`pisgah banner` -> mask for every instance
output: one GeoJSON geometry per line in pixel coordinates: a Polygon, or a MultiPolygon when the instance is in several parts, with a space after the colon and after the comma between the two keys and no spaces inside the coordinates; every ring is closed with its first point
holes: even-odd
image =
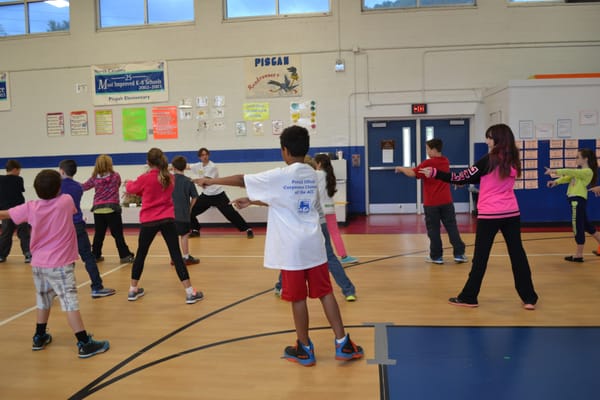
{"type": "Polygon", "coordinates": [[[275,55],[273,56],[266,56],[248,57],[245,61],[245,72],[246,98],[265,98],[302,96],[301,56],[297,55],[275,55]]]}

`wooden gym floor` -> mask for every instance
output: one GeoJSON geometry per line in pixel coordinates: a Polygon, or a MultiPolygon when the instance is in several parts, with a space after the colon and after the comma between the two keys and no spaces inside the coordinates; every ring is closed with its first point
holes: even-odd
{"type": "MultiPolygon", "coordinates": [[[[161,399],[386,399],[394,382],[389,382],[380,361],[386,358],[387,347],[376,334],[375,324],[405,327],[600,327],[600,258],[591,253],[598,245],[588,237],[584,264],[567,263],[562,259],[576,247],[568,229],[524,230],[523,236],[539,298],[537,311],[523,311],[514,287],[506,250],[500,234],[494,247],[476,310],[449,306],[446,299],[457,294],[465,281],[471,264],[454,264],[447,258],[452,249],[446,248],[447,264],[433,265],[423,262],[429,248],[421,215],[359,217],[342,228],[347,249],[361,261],[345,270],[357,288],[358,301],[348,304],[333,284],[345,324],[353,340],[365,348],[365,359],[346,363],[334,360],[333,336],[317,299],[309,301],[311,338],[315,345],[317,365],[308,369],[281,359],[283,348],[295,341],[290,306],[272,293],[276,272],[262,268],[264,227],[256,227],[256,237],[250,240],[230,227],[205,228],[200,238],[189,239],[192,254],[200,258],[202,263],[189,267],[192,283],[206,295],[204,301],[186,306],[184,291],[170,263],[162,238],[157,237],[150,252],[141,281],[148,294],[135,302],[127,302],[131,266],[120,264],[111,236],[105,242],[105,261],[99,264],[105,286],[117,289],[116,296],[91,300],[88,276],[81,262],[76,265],[81,311],[87,330],[99,339],[110,339],[110,351],[88,359],[78,359],[73,335],[58,302],[53,308],[48,327],[54,341],[43,351],[30,351],[35,324],[35,297],[29,265],[23,263],[17,238],[7,262],[0,265],[0,399],[124,399],[128,398],[161,399]]],[[[472,254],[475,222],[469,214],[460,214],[459,225],[469,258],[472,254]]],[[[580,383],[578,398],[595,398],[595,382],[580,383]]],[[[127,229],[126,240],[133,251],[137,246],[137,229],[127,229]]],[[[425,385],[436,385],[431,376],[415,376],[425,385]]],[[[390,351],[397,365],[406,367],[402,355],[390,351]]],[[[447,392],[447,399],[459,397],[447,392]]],[[[474,382],[485,377],[474,375],[474,382]]]]}

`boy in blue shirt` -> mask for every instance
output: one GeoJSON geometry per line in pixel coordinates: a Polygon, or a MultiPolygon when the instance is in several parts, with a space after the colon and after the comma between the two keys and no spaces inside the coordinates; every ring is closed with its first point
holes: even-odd
{"type": "Polygon", "coordinates": [[[79,254],[84,264],[91,281],[92,298],[98,298],[110,296],[115,294],[115,289],[105,288],[97,266],[96,260],[91,250],[91,244],[86,230],[86,226],[80,206],[81,198],[83,194],[83,189],[80,183],[74,180],[73,177],[77,171],[77,165],[75,161],[70,159],[59,162],[59,170],[62,178],[61,185],[61,193],[70,195],[73,198],[77,211],[73,216],[73,222],[76,230],[78,249],[79,254]]]}

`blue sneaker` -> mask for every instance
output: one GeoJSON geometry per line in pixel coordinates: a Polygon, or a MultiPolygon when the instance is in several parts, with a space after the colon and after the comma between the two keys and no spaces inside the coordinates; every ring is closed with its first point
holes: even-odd
{"type": "Polygon", "coordinates": [[[110,346],[108,341],[99,341],[93,340],[92,335],[88,335],[88,341],[84,343],[85,342],[78,342],[77,344],[78,348],[79,358],[88,358],[93,356],[107,351],[110,347],[110,346]]]}
{"type": "Polygon", "coordinates": [[[298,363],[304,366],[312,366],[316,364],[316,360],[314,354],[314,347],[311,341],[309,339],[309,346],[305,346],[297,340],[295,346],[288,346],[285,348],[283,357],[289,361],[298,363]]]}
{"type": "Polygon", "coordinates": [[[32,350],[34,351],[43,350],[46,346],[52,342],[52,337],[49,333],[45,333],[42,335],[36,334],[33,338],[32,350]]]}
{"type": "Polygon", "coordinates": [[[457,263],[464,263],[468,262],[468,258],[463,254],[464,255],[454,256],[454,261],[457,263]]]}
{"type": "Polygon", "coordinates": [[[347,334],[343,342],[339,343],[334,339],[335,344],[336,348],[336,353],[335,358],[338,360],[348,361],[349,360],[362,358],[364,354],[362,347],[357,345],[350,340],[349,334],[347,334]]]}
{"type": "Polygon", "coordinates": [[[347,255],[346,256],[341,258],[341,262],[342,264],[357,263],[359,260],[357,258],[347,255]]]}
{"type": "Polygon", "coordinates": [[[104,288],[100,289],[92,290],[91,297],[95,299],[96,298],[98,298],[110,296],[114,295],[116,292],[116,290],[111,288],[104,288]]]}
{"type": "Polygon", "coordinates": [[[426,257],[425,261],[429,263],[440,264],[444,264],[444,261],[442,257],[437,258],[433,259],[432,258],[428,256],[429,257],[426,257]]]}

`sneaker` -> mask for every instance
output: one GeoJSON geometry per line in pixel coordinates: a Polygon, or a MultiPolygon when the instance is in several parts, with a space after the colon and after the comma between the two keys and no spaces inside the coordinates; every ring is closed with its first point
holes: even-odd
{"type": "Polygon", "coordinates": [[[283,357],[289,361],[298,363],[304,366],[312,366],[316,364],[316,361],[314,353],[314,347],[311,341],[309,339],[309,346],[305,346],[297,340],[296,345],[292,346],[288,346],[285,348],[283,357]]]}
{"type": "Polygon", "coordinates": [[[348,302],[353,302],[357,300],[356,295],[352,294],[350,295],[345,296],[345,300],[348,302]]]}
{"type": "Polygon", "coordinates": [[[102,262],[106,259],[102,256],[98,257],[94,260],[98,263],[99,262],[102,262]]]}
{"type": "Polygon", "coordinates": [[[204,297],[202,292],[198,291],[192,294],[186,295],[186,303],[189,304],[193,304],[197,302],[202,300],[204,297]]]}
{"type": "Polygon", "coordinates": [[[44,335],[35,334],[33,338],[32,350],[34,351],[43,350],[46,346],[52,342],[52,336],[47,333],[42,334],[44,335]]]}
{"type": "Polygon", "coordinates": [[[473,303],[468,303],[462,300],[457,297],[453,297],[448,300],[449,304],[460,306],[473,308],[478,307],[478,303],[477,302],[473,303]]]}
{"type": "Polygon", "coordinates": [[[0,257],[0,263],[6,262],[6,258],[1,256],[0,257]]]}
{"type": "Polygon", "coordinates": [[[460,255],[458,256],[454,256],[454,261],[457,263],[464,263],[468,262],[468,258],[464,255],[460,255]]]}
{"type": "Polygon", "coordinates": [[[275,297],[276,296],[281,297],[282,293],[282,289],[280,288],[275,287],[274,290],[275,297]]]}
{"type": "Polygon", "coordinates": [[[570,262],[583,263],[583,257],[566,256],[564,259],[570,262]]]}
{"type": "Polygon", "coordinates": [[[79,355],[79,358],[88,358],[101,353],[106,352],[110,348],[109,341],[97,341],[92,339],[92,335],[88,335],[88,340],[86,343],[80,342],[77,343],[79,355]]]}
{"type": "Polygon", "coordinates": [[[185,265],[191,265],[200,263],[200,261],[199,259],[192,256],[193,255],[188,255],[188,257],[183,258],[185,265]]]}
{"type": "Polygon", "coordinates": [[[442,257],[437,258],[433,259],[432,258],[428,256],[429,257],[426,257],[425,261],[429,263],[440,264],[444,264],[444,261],[442,257]]]}
{"type": "Polygon", "coordinates": [[[135,259],[135,256],[132,254],[129,255],[125,257],[120,258],[120,262],[123,263],[133,263],[135,259]]]}
{"type": "Polygon", "coordinates": [[[96,290],[92,290],[91,297],[94,298],[98,298],[110,296],[114,295],[116,292],[116,290],[111,288],[104,288],[96,290]]]}
{"type": "Polygon", "coordinates": [[[336,353],[335,358],[338,360],[342,360],[346,361],[349,360],[362,358],[364,354],[362,347],[357,345],[350,340],[349,334],[347,334],[342,343],[337,343],[337,340],[334,340],[336,349],[336,353]]]}
{"type": "Polygon", "coordinates": [[[193,237],[199,237],[200,235],[199,231],[197,230],[191,230],[188,236],[188,237],[192,238],[193,237]]]}
{"type": "Polygon", "coordinates": [[[357,263],[359,260],[357,258],[347,255],[346,256],[341,258],[341,263],[344,264],[353,263],[357,263]]]}
{"type": "Polygon", "coordinates": [[[526,310],[532,311],[536,308],[534,304],[528,303],[524,304],[523,303],[523,308],[526,310]]]}
{"type": "Polygon", "coordinates": [[[131,291],[131,289],[128,293],[128,301],[135,301],[139,298],[145,295],[145,292],[143,288],[139,288],[138,286],[137,291],[131,291]]]}
{"type": "Polygon", "coordinates": [[[252,239],[254,238],[254,234],[252,230],[253,229],[249,229],[246,231],[247,237],[248,239],[252,239]]]}
{"type": "Polygon", "coordinates": [[[25,259],[24,257],[24,263],[30,263],[31,261],[32,256],[31,253],[25,253],[24,255],[25,259]]]}

